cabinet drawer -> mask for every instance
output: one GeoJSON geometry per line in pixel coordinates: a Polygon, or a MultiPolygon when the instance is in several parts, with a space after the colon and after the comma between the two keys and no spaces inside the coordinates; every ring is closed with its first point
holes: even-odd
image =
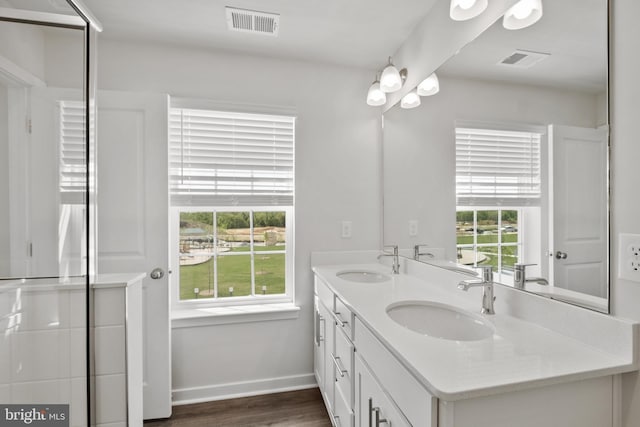
{"type": "Polygon", "coordinates": [[[335,300],[335,308],[334,312],[338,329],[341,329],[350,340],[354,339],[353,338],[353,321],[354,317],[352,313],[340,299],[336,297],[335,300]]]}
{"type": "Polygon", "coordinates": [[[322,304],[332,312],[334,311],[334,294],[324,282],[316,276],[314,276],[314,280],[315,292],[319,299],[322,304]]]}
{"type": "Polygon", "coordinates": [[[339,390],[337,390],[335,394],[335,411],[333,415],[333,422],[336,427],[353,427],[353,411],[351,410],[351,406],[339,390]]]}
{"type": "Polygon", "coordinates": [[[333,353],[334,363],[336,368],[335,373],[336,383],[336,387],[339,388],[347,402],[349,407],[352,407],[353,400],[353,396],[352,392],[353,388],[353,357],[354,353],[352,344],[342,332],[336,330],[335,337],[335,352],[333,353]]]}
{"type": "Polygon", "coordinates": [[[408,419],[411,424],[417,426],[427,426],[436,425],[437,406],[437,399],[431,395],[402,365],[371,332],[371,331],[356,318],[355,325],[355,343],[358,353],[366,362],[392,399],[408,419]]]}

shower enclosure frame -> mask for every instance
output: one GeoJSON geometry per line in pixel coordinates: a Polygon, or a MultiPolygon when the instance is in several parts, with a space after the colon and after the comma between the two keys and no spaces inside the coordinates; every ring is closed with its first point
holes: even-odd
{"type": "Polygon", "coordinates": [[[22,9],[0,8],[0,21],[74,29],[83,31],[84,37],[83,82],[85,121],[85,164],[87,173],[84,203],[85,207],[86,247],[86,256],[83,262],[84,273],[85,319],[86,403],[86,425],[91,426],[95,425],[95,386],[94,365],[93,302],[91,287],[95,280],[97,263],[96,256],[97,251],[96,230],[97,219],[96,208],[97,171],[96,164],[96,83],[96,48],[97,33],[102,31],[102,26],[81,0],[66,0],[70,7],[76,12],[77,16],[35,11],[22,9]]]}

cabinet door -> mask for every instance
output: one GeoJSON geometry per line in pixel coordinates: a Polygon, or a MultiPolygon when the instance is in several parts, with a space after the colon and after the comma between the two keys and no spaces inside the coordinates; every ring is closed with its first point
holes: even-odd
{"type": "Polygon", "coordinates": [[[356,355],[355,362],[356,384],[355,425],[358,427],[411,427],[411,425],[387,395],[374,376],[360,357],[356,355]]]}
{"type": "Polygon", "coordinates": [[[322,373],[322,385],[321,389],[325,403],[331,415],[334,413],[334,402],[335,372],[333,362],[330,353],[333,349],[335,345],[335,323],[329,310],[319,301],[318,306],[318,310],[321,321],[320,324],[323,339],[318,350],[322,352],[321,358],[322,366],[319,368],[322,373]]]}
{"type": "Polygon", "coordinates": [[[319,303],[317,295],[314,299],[314,372],[318,386],[322,391],[324,388],[324,364],[325,342],[325,332],[327,319],[320,314],[319,303]]]}

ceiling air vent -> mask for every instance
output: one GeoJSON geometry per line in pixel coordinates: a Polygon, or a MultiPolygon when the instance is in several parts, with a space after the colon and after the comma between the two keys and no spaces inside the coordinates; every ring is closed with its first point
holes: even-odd
{"type": "Polygon", "coordinates": [[[519,68],[529,68],[550,56],[550,54],[546,53],[535,52],[523,50],[516,50],[497,64],[519,68]]]}
{"type": "Polygon", "coordinates": [[[256,11],[229,7],[226,7],[226,17],[229,30],[266,35],[277,36],[279,28],[279,15],[277,14],[256,11]]]}

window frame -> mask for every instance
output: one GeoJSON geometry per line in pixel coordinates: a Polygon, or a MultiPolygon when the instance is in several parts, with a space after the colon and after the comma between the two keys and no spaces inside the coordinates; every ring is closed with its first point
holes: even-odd
{"type": "MultiPolygon", "coordinates": [[[[294,225],[294,206],[252,206],[232,207],[170,206],[170,265],[172,265],[170,279],[171,298],[172,310],[179,310],[218,307],[227,307],[251,305],[293,303],[294,299],[294,267],[295,259],[293,223],[294,225]],[[285,250],[277,253],[285,252],[285,294],[269,294],[265,295],[257,294],[245,296],[220,297],[202,298],[181,300],[180,295],[179,232],[181,212],[215,212],[285,212],[285,250]]],[[[253,267],[251,273],[253,289],[255,282],[255,272],[253,267]]],[[[251,254],[243,255],[222,255],[225,256],[250,256],[253,260],[254,250],[251,254]]]]}
{"type": "Polygon", "coordinates": [[[459,245],[456,241],[456,253],[459,248],[471,248],[476,256],[473,267],[478,266],[477,259],[478,248],[489,247],[495,247],[498,249],[497,256],[499,260],[497,271],[493,273],[500,282],[504,276],[512,278],[513,274],[503,269],[502,256],[502,247],[515,247],[518,249],[517,254],[517,262],[525,258],[526,248],[522,233],[524,214],[523,207],[519,206],[512,207],[504,206],[456,206],[456,214],[460,211],[473,211],[473,243],[459,245]],[[498,211],[498,231],[496,243],[478,243],[478,222],[477,217],[478,211],[498,211]],[[505,243],[501,241],[502,233],[502,217],[501,213],[505,210],[513,210],[518,212],[517,232],[518,236],[516,243],[505,243]]]}
{"type": "MultiPolygon", "coordinates": [[[[297,318],[299,307],[295,307],[295,188],[295,160],[297,109],[272,105],[248,104],[240,104],[193,98],[171,97],[167,114],[170,115],[172,109],[197,109],[254,115],[290,116],[294,119],[293,142],[294,155],[293,166],[293,196],[291,205],[262,205],[222,206],[179,204],[169,204],[169,254],[170,274],[169,279],[170,307],[172,314],[172,327],[185,327],[253,321],[297,318]],[[202,298],[180,301],[179,242],[180,211],[199,212],[203,211],[232,212],[253,212],[282,211],[286,212],[285,281],[285,294],[271,295],[259,295],[217,298],[202,298]]],[[[171,173],[169,164],[166,170],[171,173]]],[[[169,182],[168,192],[172,188],[169,182]]],[[[171,146],[167,140],[169,151],[171,146]]]]}

